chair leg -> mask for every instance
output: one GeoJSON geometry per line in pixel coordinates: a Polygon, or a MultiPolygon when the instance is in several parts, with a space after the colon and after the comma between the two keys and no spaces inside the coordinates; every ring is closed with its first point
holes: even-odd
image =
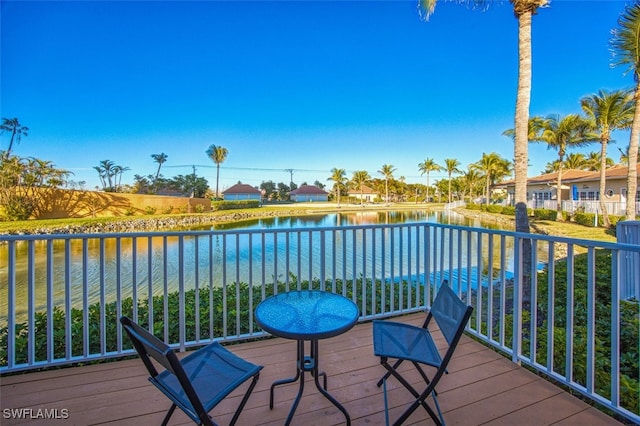
{"type": "Polygon", "coordinates": [[[230,423],[231,426],[235,425],[236,422],[240,414],[258,381],[259,377],[259,373],[257,373],[257,374],[253,376],[253,379],[249,387],[235,413],[230,423]]]}
{"type": "MultiPolygon", "coordinates": [[[[390,377],[392,373],[388,372],[377,382],[377,387],[381,387],[384,381],[390,377]]],[[[399,366],[403,361],[404,360],[398,359],[392,367],[395,371],[399,366]]],[[[381,359],[381,363],[386,363],[388,358],[384,357],[382,358],[381,359]]]]}
{"type": "MultiPolygon", "coordinates": [[[[388,370],[389,374],[394,376],[416,399],[394,424],[394,426],[401,425],[415,410],[418,406],[422,405],[423,407],[438,426],[442,425],[442,415],[438,416],[436,414],[431,407],[427,404],[425,400],[434,390],[431,384],[427,386],[427,389],[421,394],[417,392],[413,386],[409,383],[391,366],[387,363],[380,363],[388,370]]],[[[436,406],[439,412],[439,407],[436,402],[436,406]]]]}
{"type": "Polygon", "coordinates": [[[167,425],[170,418],[174,412],[177,406],[175,405],[177,404],[172,404],[171,408],[170,408],[165,417],[162,423],[162,426],[166,426],[167,425]]]}

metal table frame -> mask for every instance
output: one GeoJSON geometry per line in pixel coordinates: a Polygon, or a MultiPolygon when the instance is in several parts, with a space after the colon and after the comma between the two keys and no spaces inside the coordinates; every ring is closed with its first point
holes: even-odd
{"type": "MultiPolygon", "coordinates": [[[[299,389],[286,421],[285,425],[289,425],[294,415],[303,393],[305,380],[304,372],[310,373],[319,392],[343,413],[346,419],[346,424],[350,426],[350,417],[347,411],[327,390],[327,374],[319,371],[319,339],[331,337],[344,333],[354,326],[359,316],[358,308],[352,301],[340,295],[318,291],[295,291],[281,294],[264,300],[256,309],[255,319],[263,329],[273,335],[285,338],[296,340],[297,344],[296,373],[294,377],[278,380],[271,384],[269,407],[273,410],[274,400],[274,391],[276,386],[292,383],[299,381],[299,389]],[[280,328],[270,323],[268,318],[261,316],[261,308],[274,297],[285,298],[292,295],[302,297],[305,293],[321,298],[333,298],[353,310],[355,315],[333,319],[339,322],[339,326],[329,329],[325,329],[320,332],[297,332],[280,328]],[[305,352],[305,344],[308,340],[310,342],[309,355],[305,352]],[[320,376],[324,377],[321,385],[319,380],[320,376]]],[[[314,315],[314,312],[304,312],[299,314],[314,315]]],[[[295,301],[291,306],[295,306],[295,301]]]]}

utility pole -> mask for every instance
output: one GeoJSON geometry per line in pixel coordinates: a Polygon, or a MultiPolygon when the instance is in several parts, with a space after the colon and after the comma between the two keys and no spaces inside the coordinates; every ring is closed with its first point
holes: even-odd
{"type": "Polygon", "coordinates": [[[294,169],[286,169],[283,171],[290,173],[290,188],[292,188],[293,184],[293,177],[294,169]]]}

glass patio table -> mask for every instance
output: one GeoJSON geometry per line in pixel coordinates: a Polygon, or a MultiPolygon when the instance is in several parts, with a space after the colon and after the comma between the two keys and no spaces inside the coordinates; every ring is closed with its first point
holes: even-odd
{"type": "Polygon", "coordinates": [[[309,372],[314,378],[315,385],[321,393],[344,414],[348,425],[350,425],[350,416],[346,410],[327,390],[327,373],[318,371],[319,360],[318,341],[344,333],[355,325],[360,315],[357,306],[350,300],[340,295],[322,291],[307,290],[286,292],[267,298],[258,305],[255,311],[255,319],[263,330],[273,335],[297,341],[297,365],[295,377],[275,381],[270,387],[270,409],[273,409],[274,388],[279,385],[299,381],[299,388],[296,398],[290,411],[285,424],[289,425],[295,412],[304,389],[304,373],[309,372]],[[305,341],[310,341],[310,354],[305,353],[305,341]],[[319,376],[323,376],[323,387],[319,382],[319,376]]]}

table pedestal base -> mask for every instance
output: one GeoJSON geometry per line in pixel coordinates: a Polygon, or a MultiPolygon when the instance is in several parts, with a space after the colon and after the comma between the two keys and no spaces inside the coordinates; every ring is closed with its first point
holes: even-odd
{"type": "Polygon", "coordinates": [[[318,340],[311,340],[310,355],[306,357],[305,353],[304,340],[297,340],[297,367],[295,377],[279,380],[272,384],[270,390],[270,409],[273,409],[274,397],[274,388],[279,385],[295,382],[299,380],[299,389],[295,400],[287,418],[285,425],[289,425],[297,408],[303,392],[305,379],[304,373],[309,371],[314,379],[315,385],[321,394],[323,395],[345,415],[347,426],[350,426],[350,416],[346,410],[327,390],[327,377],[325,372],[318,372],[318,340]],[[320,385],[319,376],[323,376],[323,386],[320,385]]]}

